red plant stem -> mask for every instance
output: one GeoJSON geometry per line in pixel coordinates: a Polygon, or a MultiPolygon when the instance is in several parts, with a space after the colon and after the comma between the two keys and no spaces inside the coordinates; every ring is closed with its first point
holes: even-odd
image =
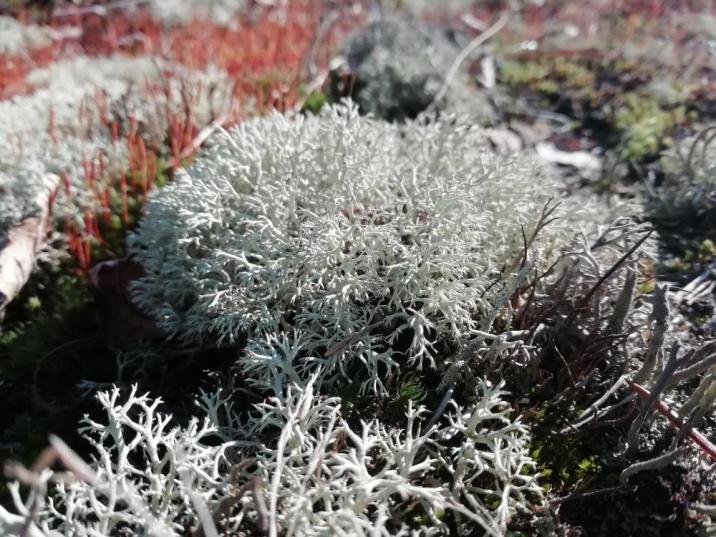
{"type": "Polygon", "coordinates": [[[97,178],[98,176],[96,167],[96,163],[94,159],[92,159],[88,161],[89,167],[89,171],[91,180],[91,184],[92,184],[95,190],[96,190],[97,186],[97,178]]]}
{"type": "Polygon", "coordinates": [[[179,139],[179,133],[180,127],[179,127],[177,118],[171,115],[170,124],[170,141],[172,157],[177,160],[181,150],[181,143],[179,139]]]}
{"type": "Polygon", "coordinates": [[[148,186],[147,182],[148,180],[148,168],[146,147],[143,139],[139,137],[139,143],[138,143],[141,162],[141,185],[143,194],[147,194],[148,186]]]}
{"type": "MultiPolygon", "coordinates": [[[[109,189],[105,186],[98,191],[99,201],[102,208],[103,217],[106,223],[110,223],[110,212],[111,214],[109,203],[109,189]]],[[[104,182],[106,181],[107,173],[107,169],[103,153],[98,151],[97,157],[99,168],[99,178],[104,182]]]]}
{"type": "Polygon", "coordinates": [[[100,151],[98,151],[99,172],[100,176],[100,177],[104,178],[106,173],[106,164],[105,162],[103,153],[100,151]]]}
{"type": "MultiPolygon", "coordinates": [[[[69,24],[81,29],[78,35],[69,35],[53,40],[50,46],[29,50],[27,56],[0,54],[0,70],[8,76],[0,77],[0,98],[36,89],[24,80],[29,70],[52,63],[67,50],[76,48],[90,56],[105,56],[115,53],[133,55],[144,53],[165,57],[168,53],[189,68],[201,69],[211,61],[229,74],[232,90],[229,99],[256,96],[260,114],[273,107],[285,108],[296,104],[306,54],[311,50],[325,3],[311,0],[296,0],[286,3],[285,12],[265,8],[255,14],[237,16],[236,27],[220,27],[208,20],[199,19],[167,28],[147,10],[127,10],[115,8],[148,3],[148,0],[111,0],[106,6],[55,10],[48,21],[49,26],[61,28],[69,24]]],[[[106,94],[101,89],[88,94],[78,103],[78,121],[90,139],[98,126],[107,130],[112,143],[125,142],[128,156],[126,164],[117,176],[105,154],[82,154],[80,173],[84,172],[84,186],[95,202],[94,208],[77,221],[66,219],[65,226],[70,248],[81,269],[88,268],[95,241],[104,244],[99,229],[101,223],[110,223],[113,211],[120,212],[126,226],[131,220],[130,201],[142,201],[155,185],[156,175],[163,160],[141,132],[137,118],[128,117],[128,126],[116,119],[118,111],[109,108],[106,94]],[[115,189],[119,189],[121,208],[110,205],[115,189]]],[[[162,85],[145,80],[144,93],[150,96],[164,90],[167,131],[164,135],[169,147],[170,168],[178,166],[186,159],[190,159],[217,126],[238,121],[241,115],[233,107],[207,127],[197,121],[196,110],[200,96],[206,91],[201,81],[191,88],[183,86],[182,107],[177,109],[169,105],[175,98],[172,91],[175,73],[167,72],[162,85]]],[[[50,107],[47,126],[51,143],[58,143],[63,133],[56,112],[50,107]]],[[[330,43],[352,26],[347,20],[327,32],[325,42],[330,43]]],[[[63,173],[61,195],[71,199],[72,190],[68,176],[63,173]]]]}
{"type": "Polygon", "coordinates": [[[125,224],[129,222],[128,203],[127,195],[128,197],[126,176],[124,170],[122,170],[119,177],[120,183],[120,191],[122,208],[122,212],[123,220],[125,224]]]}
{"type": "Polygon", "coordinates": [[[189,158],[193,155],[217,128],[225,125],[229,120],[228,114],[224,114],[218,118],[208,126],[200,131],[186,146],[181,153],[170,162],[170,167],[178,167],[182,160],[189,158]]]}
{"type": "Polygon", "coordinates": [[[127,162],[127,166],[130,171],[135,168],[134,161],[135,163],[135,151],[134,136],[130,131],[127,136],[127,156],[128,154],[127,162]]]}
{"type": "Polygon", "coordinates": [[[99,115],[100,123],[103,127],[107,126],[108,121],[107,112],[107,104],[106,100],[105,95],[102,91],[96,89],[95,94],[95,100],[97,108],[99,115]]]}
{"type": "Polygon", "coordinates": [[[79,251],[78,244],[78,237],[77,232],[75,228],[71,223],[69,217],[65,217],[65,224],[67,228],[68,243],[68,247],[70,251],[77,256],[79,251]]]}
{"type": "Polygon", "coordinates": [[[91,246],[89,238],[88,238],[83,241],[83,249],[84,263],[82,268],[86,271],[90,269],[91,263],[91,246]]]}
{"type": "Polygon", "coordinates": [[[63,188],[68,199],[70,199],[69,198],[71,194],[71,184],[67,173],[63,171],[60,175],[63,188]]]}
{"type": "MultiPolygon", "coordinates": [[[[716,446],[712,443],[701,433],[693,427],[687,434],[690,440],[701,448],[701,450],[716,462],[716,446]]],[[[681,418],[677,415],[661,400],[657,400],[656,409],[664,416],[665,416],[672,426],[678,430],[682,428],[684,424],[681,418]]],[[[629,380],[628,384],[629,388],[642,399],[646,401],[650,398],[651,394],[646,388],[629,380]]]]}
{"type": "Polygon", "coordinates": [[[137,131],[138,125],[137,118],[132,117],[129,121],[129,129],[127,133],[127,149],[129,156],[129,167],[132,168],[136,165],[134,160],[136,157],[135,153],[135,149],[137,141],[137,131]]]}
{"type": "Polygon", "coordinates": [[[154,186],[156,176],[157,172],[157,160],[156,155],[152,152],[150,152],[147,166],[147,170],[146,175],[147,175],[146,188],[147,191],[151,190],[154,186]]]}
{"type": "Polygon", "coordinates": [[[84,240],[78,235],[76,239],[76,251],[79,263],[81,269],[86,270],[89,266],[89,260],[84,247],[84,240]]]}
{"type": "Polygon", "coordinates": [[[90,211],[86,211],[84,219],[84,223],[85,231],[90,234],[92,234],[94,230],[93,221],[93,216],[91,212],[90,211]]]}
{"type": "Polygon", "coordinates": [[[56,145],[58,140],[57,137],[55,116],[54,111],[54,106],[50,105],[48,117],[48,130],[53,144],[56,145]]]}

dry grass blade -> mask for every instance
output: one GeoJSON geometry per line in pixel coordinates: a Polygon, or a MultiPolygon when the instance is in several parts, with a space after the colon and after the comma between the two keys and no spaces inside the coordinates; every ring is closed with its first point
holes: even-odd
{"type": "Polygon", "coordinates": [[[500,31],[505,25],[509,18],[509,13],[505,10],[494,24],[471,41],[457,56],[446,73],[442,86],[436,94],[431,104],[428,108],[428,111],[432,110],[441,99],[445,97],[453,79],[457,74],[463,62],[481,46],[500,31]]]}
{"type": "Polygon", "coordinates": [[[95,485],[99,484],[99,479],[96,473],[83,461],[79,455],[57,436],[50,434],[49,439],[50,443],[56,454],[58,459],[63,463],[65,467],[71,471],[80,479],[90,484],[95,485]]]}

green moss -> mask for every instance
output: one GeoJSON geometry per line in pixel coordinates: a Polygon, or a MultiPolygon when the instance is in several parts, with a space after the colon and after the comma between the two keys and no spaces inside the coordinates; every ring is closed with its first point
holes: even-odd
{"type": "Polygon", "coordinates": [[[715,254],[716,256],[716,250],[714,246],[714,242],[710,239],[707,238],[699,243],[695,243],[691,249],[687,250],[683,257],[683,261],[688,265],[695,263],[699,263],[701,264],[708,263],[715,254]]]}
{"type": "Polygon", "coordinates": [[[391,421],[403,418],[406,414],[410,403],[412,402],[414,408],[426,399],[427,393],[421,381],[415,376],[410,375],[401,380],[396,391],[392,393],[386,404],[384,412],[387,420],[391,421]]]}
{"type": "MultiPolygon", "coordinates": [[[[681,276],[691,273],[692,277],[701,272],[711,263],[716,255],[716,247],[714,241],[709,238],[703,240],[682,238],[676,237],[670,232],[664,232],[662,236],[665,236],[667,241],[665,251],[665,258],[661,261],[660,272],[681,276]]],[[[702,319],[694,318],[693,320],[700,323],[709,320],[704,318],[702,319]]]]}
{"type": "Polygon", "coordinates": [[[621,156],[626,161],[638,161],[650,154],[654,154],[671,143],[670,135],[675,126],[685,120],[686,112],[683,106],[672,108],[663,107],[655,97],[639,93],[626,93],[622,105],[616,109],[614,116],[614,122],[617,129],[621,132],[622,142],[621,156]]]}
{"type": "Polygon", "coordinates": [[[88,363],[100,357],[97,347],[97,330],[94,315],[93,298],[84,277],[74,273],[68,266],[46,267],[27,284],[19,297],[8,306],[0,337],[0,382],[3,386],[3,412],[0,416],[0,446],[18,446],[7,454],[29,465],[47,442],[47,432],[54,431],[71,438],[75,429],[66,432],[54,413],[60,410],[50,403],[52,410],[43,407],[42,399],[45,405],[52,401],[62,401],[62,405],[76,403],[67,394],[76,390],[76,386],[86,372],[83,361],[88,363]]]}
{"type": "Polygon", "coordinates": [[[528,61],[527,62],[513,61],[504,61],[501,67],[501,75],[503,82],[509,85],[516,86],[532,86],[543,82],[550,76],[550,70],[548,66],[540,62],[528,61]]]}
{"type": "Polygon", "coordinates": [[[577,435],[572,436],[554,435],[547,434],[542,437],[538,434],[534,437],[530,455],[537,463],[537,467],[542,477],[541,484],[548,489],[571,489],[580,483],[597,475],[603,471],[603,466],[599,455],[589,448],[590,443],[577,435]]]}
{"type": "Polygon", "coordinates": [[[506,60],[501,67],[501,77],[504,83],[512,86],[523,87],[545,94],[553,94],[563,90],[575,92],[577,97],[592,97],[594,92],[595,76],[593,71],[579,62],[566,57],[557,57],[544,59],[521,61],[506,60]]]}
{"type": "Polygon", "coordinates": [[[328,102],[328,96],[324,93],[320,91],[311,91],[306,97],[303,106],[303,111],[308,112],[315,114],[318,114],[326,103],[328,102]]]}
{"type": "Polygon", "coordinates": [[[62,353],[57,351],[58,347],[68,348],[66,352],[76,353],[76,349],[71,348],[67,342],[83,339],[94,334],[95,330],[94,319],[92,314],[93,300],[84,277],[76,274],[64,267],[47,268],[44,274],[30,281],[16,301],[11,303],[0,337],[0,377],[7,379],[25,375],[40,360],[52,353],[53,361],[58,361],[62,353]]]}
{"type": "MultiPolygon", "coordinates": [[[[140,217],[146,196],[141,190],[142,174],[131,174],[126,178],[129,192],[126,197],[127,214],[125,218],[122,196],[117,186],[110,186],[108,192],[108,211],[96,214],[100,237],[93,237],[92,252],[92,258],[93,262],[101,261],[110,258],[121,257],[125,255],[126,239],[128,232],[133,229],[140,217]]],[[[155,189],[164,187],[171,179],[171,169],[167,160],[160,158],[157,161],[157,172],[150,182],[154,185],[155,189]]],[[[105,178],[106,184],[112,184],[111,179],[105,178]]],[[[179,166],[183,166],[189,162],[182,162],[179,166]]]]}
{"type": "Polygon", "coordinates": [[[709,258],[716,255],[716,246],[711,239],[705,239],[699,246],[699,253],[702,258],[709,258]]]}

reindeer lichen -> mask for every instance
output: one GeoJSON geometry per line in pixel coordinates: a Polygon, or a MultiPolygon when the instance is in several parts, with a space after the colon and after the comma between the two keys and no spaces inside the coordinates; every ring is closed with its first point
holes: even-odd
{"type": "MultiPolygon", "coordinates": [[[[214,137],[210,146],[182,177],[153,197],[135,235],[130,238],[130,251],[148,272],[135,290],[136,300],[168,333],[183,340],[230,341],[247,334],[249,343],[240,361],[255,386],[281,392],[283,383],[322,369],[327,383],[348,375],[360,381],[365,389],[385,394],[384,377],[399,368],[434,369],[440,355],[460,346],[479,330],[488,330],[531,269],[555,252],[560,241],[574,233],[567,221],[542,228],[543,209],[561,194],[559,188],[532,159],[516,155],[495,155],[487,146],[482,131],[449,119],[431,123],[415,122],[400,126],[359,116],[353,104],[326,108],[320,116],[288,118],[278,113],[242,124],[214,137]]],[[[571,222],[577,225],[580,209],[574,208],[571,222]]]]}

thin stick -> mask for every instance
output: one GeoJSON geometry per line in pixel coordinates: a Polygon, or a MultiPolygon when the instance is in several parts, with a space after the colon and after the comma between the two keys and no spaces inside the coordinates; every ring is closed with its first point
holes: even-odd
{"type": "Polygon", "coordinates": [[[229,120],[229,114],[224,114],[200,131],[192,141],[190,145],[185,148],[177,158],[173,159],[170,163],[170,167],[176,167],[180,165],[181,161],[189,157],[196,152],[207,139],[216,131],[224,126],[229,120]]]}
{"type": "Polygon", "coordinates": [[[441,416],[448,404],[452,397],[455,387],[454,383],[449,386],[434,413],[432,417],[428,423],[425,429],[427,431],[431,429],[437,422],[441,416]]]}
{"type": "MultiPolygon", "coordinates": [[[[716,446],[701,433],[695,429],[692,428],[687,434],[690,440],[700,448],[703,452],[716,461],[716,446]]],[[[666,417],[669,422],[674,428],[678,430],[682,428],[684,424],[682,419],[674,412],[662,401],[658,400],[655,407],[662,415],[666,417]]],[[[629,381],[627,386],[642,399],[648,401],[651,396],[651,392],[639,384],[629,381]]]]}
{"type": "Polygon", "coordinates": [[[427,110],[432,110],[437,104],[446,94],[453,79],[456,75],[462,63],[482,45],[488,40],[498,33],[505,25],[509,17],[508,11],[504,11],[499,18],[492,26],[472,40],[458,55],[453,62],[446,74],[442,85],[427,110]]]}
{"type": "Polygon", "coordinates": [[[60,9],[54,9],[51,14],[54,18],[65,17],[71,17],[88,14],[95,14],[99,16],[108,15],[110,10],[133,8],[142,5],[150,4],[153,0],[118,0],[113,2],[109,2],[103,5],[93,5],[78,7],[78,6],[60,9]]]}
{"type": "Polygon", "coordinates": [[[604,488],[586,492],[575,492],[566,496],[554,499],[549,501],[550,505],[560,505],[563,503],[576,500],[589,499],[594,497],[618,492],[624,488],[621,486],[614,486],[612,487],[604,488]]]}

